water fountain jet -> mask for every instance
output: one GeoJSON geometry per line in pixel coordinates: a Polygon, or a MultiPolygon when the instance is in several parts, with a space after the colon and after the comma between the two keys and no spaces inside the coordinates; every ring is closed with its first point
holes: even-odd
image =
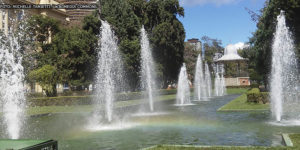
{"type": "Polygon", "coordinates": [[[180,72],[177,87],[178,85],[177,89],[177,93],[176,98],[177,103],[176,104],[180,106],[181,105],[189,105],[191,104],[190,97],[190,90],[188,76],[186,69],[186,66],[184,62],[183,65],[181,68],[180,72]]]}
{"type": "Polygon", "coordinates": [[[212,87],[211,83],[212,85],[211,81],[211,77],[209,67],[207,63],[205,63],[205,81],[206,85],[205,83],[207,94],[207,96],[208,98],[212,96],[212,87]]]}
{"type": "Polygon", "coordinates": [[[224,66],[222,63],[221,65],[217,64],[215,70],[215,75],[214,86],[214,90],[215,96],[222,96],[226,95],[226,88],[224,74],[224,66]]]}
{"type": "Polygon", "coordinates": [[[299,114],[300,110],[299,109],[299,94],[298,96],[299,90],[299,76],[297,60],[295,54],[295,49],[291,34],[286,24],[285,16],[282,10],[280,14],[277,18],[277,22],[276,31],[274,35],[273,43],[272,48],[272,64],[270,84],[270,91],[271,107],[272,113],[277,122],[284,120],[283,119],[287,120],[300,120],[299,114]]]}
{"type": "Polygon", "coordinates": [[[205,77],[203,73],[203,65],[201,55],[199,54],[197,59],[195,71],[194,84],[195,89],[194,90],[194,95],[197,101],[201,101],[203,99],[201,98],[207,97],[206,92],[207,94],[205,84],[205,77]]]}
{"type": "Polygon", "coordinates": [[[25,103],[26,99],[25,98],[24,75],[24,69],[22,65],[22,61],[21,46],[19,40],[17,36],[13,35],[13,33],[9,33],[6,37],[4,34],[0,35],[0,42],[1,40],[0,49],[0,100],[2,105],[2,109],[4,121],[9,138],[14,139],[18,139],[20,135],[20,131],[23,124],[25,103]]]}
{"type": "Polygon", "coordinates": [[[96,106],[94,116],[94,122],[98,124],[101,119],[100,115],[101,113],[101,107],[98,106],[104,105],[105,113],[105,117],[108,122],[111,122],[113,117],[113,110],[116,92],[121,91],[123,87],[123,82],[122,84],[123,76],[123,63],[119,51],[117,44],[117,38],[111,28],[107,21],[101,21],[102,26],[101,27],[101,36],[98,42],[99,46],[98,61],[96,79],[96,96],[94,99],[94,103],[96,106]]]}
{"type": "Polygon", "coordinates": [[[155,83],[156,76],[155,72],[156,74],[155,66],[152,55],[149,40],[147,34],[143,26],[141,30],[141,41],[140,39],[141,46],[141,66],[142,64],[141,73],[141,80],[142,86],[145,90],[146,89],[147,94],[149,103],[150,111],[152,111],[154,110],[153,101],[154,96],[155,98],[156,81],[155,83]]]}

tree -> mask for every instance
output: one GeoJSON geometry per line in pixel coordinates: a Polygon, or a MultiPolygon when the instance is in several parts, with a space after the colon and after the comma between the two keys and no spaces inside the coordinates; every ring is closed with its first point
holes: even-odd
{"type": "Polygon", "coordinates": [[[72,28],[63,30],[54,36],[53,41],[51,44],[51,51],[55,57],[50,58],[48,59],[52,59],[53,64],[58,70],[59,75],[58,78],[60,83],[67,83],[72,86],[87,85],[92,82],[95,72],[95,64],[97,64],[96,59],[95,45],[97,42],[97,37],[84,30],[77,28],[72,28]]]}
{"type": "Polygon", "coordinates": [[[203,36],[201,39],[203,42],[203,46],[205,53],[204,52],[205,56],[205,62],[206,60],[208,64],[212,64],[214,60],[213,59],[216,53],[224,54],[224,48],[220,45],[222,45],[222,41],[217,39],[211,38],[207,36],[203,36]]]}
{"type": "Polygon", "coordinates": [[[201,49],[195,50],[194,46],[186,42],[185,44],[184,53],[184,61],[186,65],[188,76],[189,74],[189,79],[190,81],[194,81],[194,76],[196,64],[198,55],[200,54],[201,56],[201,49]]]}
{"type": "Polygon", "coordinates": [[[29,75],[29,79],[34,81],[39,82],[42,88],[45,92],[48,97],[56,96],[56,92],[57,74],[57,69],[53,66],[49,65],[45,65],[40,68],[36,70],[31,71],[29,75]]]}
{"type": "Polygon", "coordinates": [[[31,81],[36,81],[42,84],[43,88],[46,92],[47,96],[53,96],[57,93],[52,91],[57,87],[53,85],[61,83],[67,83],[72,86],[77,87],[75,86],[87,85],[93,81],[93,77],[95,70],[96,58],[96,54],[95,50],[96,48],[97,38],[94,32],[97,32],[95,25],[92,27],[93,23],[98,23],[93,17],[86,19],[85,24],[87,31],[82,29],[76,28],[66,28],[62,30],[58,21],[56,21],[48,17],[40,16],[34,16],[29,19],[29,23],[30,27],[28,31],[32,33],[36,40],[38,49],[31,53],[31,57],[35,63],[29,70],[29,74],[36,79],[31,81]],[[53,79],[49,80],[49,78],[37,76],[37,72],[40,72],[47,69],[53,69],[48,66],[51,66],[55,68],[55,72],[51,74],[53,79]],[[50,85],[49,81],[53,82],[50,85]]]}
{"type": "Polygon", "coordinates": [[[178,0],[151,0],[146,3],[145,10],[146,16],[144,24],[145,24],[145,27],[150,35],[150,40],[152,44],[153,49],[154,57],[157,62],[160,69],[159,72],[161,72],[161,78],[162,84],[165,88],[170,82],[173,82],[177,80],[179,72],[183,62],[185,31],[183,26],[181,22],[177,18],[177,16],[184,16],[184,10],[179,4],[178,0]]]}
{"type": "Polygon", "coordinates": [[[99,35],[100,33],[101,22],[99,18],[99,15],[97,11],[94,11],[93,13],[85,17],[84,17],[82,29],[87,31],[95,35],[99,35]]]}
{"type": "MultiPolygon", "coordinates": [[[[140,72],[140,30],[143,24],[149,35],[153,50],[154,59],[157,65],[158,71],[158,75],[165,87],[168,81],[173,81],[177,80],[178,73],[183,61],[183,55],[185,34],[183,26],[177,18],[178,15],[183,17],[184,13],[183,8],[179,6],[178,0],[152,0],[148,1],[142,0],[100,0],[101,11],[100,18],[109,22],[119,41],[119,48],[124,59],[126,73],[129,80],[129,85],[132,91],[138,89],[140,72]]],[[[94,15],[93,17],[86,18],[86,23],[83,27],[85,30],[90,31],[97,32],[96,26],[100,25],[94,22],[98,22],[94,15]]]]}
{"type": "Polygon", "coordinates": [[[174,21],[170,23],[168,22],[164,22],[160,24],[155,27],[152,33],[151,40],[153,44],[154,50],[154,55],[155,59],[158,63],[162,64],[162,68],[161,72],[163,73],[162,81],[166,87],[168,83],[176,81],[178,77],[178,74],[182,65],[183,61],[184,47],[184,42],[185,34],[184,29],[182,25],[179,21],[175,20],[172,20],[174,21]]]}
{"type": "Polygon", "coordinates": [[[261,11],[262,14],[260,15],[259,20],[257,24],[257,29],[253,35],[253,36],[249,41],[251,45],[251,50],[253,51],[254,55],[253,61],[255,61],[255,67],[254,67],[258,74],[262,75],[265,84],[269,83],[268,82],[268,75],[271,69],[271,49],[273,41],[273,34],[275,30],[277,19],[276,19],[282,9],[285,13],[287,24],[292,32],[293,32],[296,46],[296,52],[299,59],[300,49],[300,19],[298,15],[300,14],[300,1],[296,0],[284,0],[286,1],[278,0],[271,0],[266,2],[265,7],[261,11]]]}
{"type": "Polygon", "coordinates": [[[124,63],[125,68],[128,79],[128,83],[131,90],[136,90],[138,87],[138,83],[140,63],[140,46],[139,39],[141,26],[142,26],[139,19],[135,13],[131,5],[129,5],[128,1],[120,0],[100,0],[101,6],[101,19],[108,21],[112,27],[115,33],[119,40],[119,48],[123,57],[124,63]]]}
{"type": "Polygon", "coordinates": [[[46,52],[45,51],[51,42],[52,37],[59,32],[60,32],[60,23],[59,21],[54,19],[47,16],[38,15],[34,15],[28,19],[28,30],[27,34],[32,35],[37,42],[37,49],[35,50],[42,50],[42,52],[46,52]]]}

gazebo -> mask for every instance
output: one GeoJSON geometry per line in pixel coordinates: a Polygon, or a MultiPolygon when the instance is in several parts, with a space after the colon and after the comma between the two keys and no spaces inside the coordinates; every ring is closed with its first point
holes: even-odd
{"type": "Polygon", "coordinates": [[[246,85],[250,85],[250,82],[248,72],[244,70],[245,71],[241,71],[241,64],[244,63],[245,63],[247,69],[248,68],[247,63],[248,59],[246,59],[238,55],[237,50],[238,49],[242,47],[244,46],[236,45],[229,44],[231,45],[226,46],[225,51],[223,56],[215,61],[216,64],[222,64],[226,65],[230,63],[232,63],[236,64],[236,74],[230,77],[225,73],[225,78],[226,86],[237,86],[246,85]]]}

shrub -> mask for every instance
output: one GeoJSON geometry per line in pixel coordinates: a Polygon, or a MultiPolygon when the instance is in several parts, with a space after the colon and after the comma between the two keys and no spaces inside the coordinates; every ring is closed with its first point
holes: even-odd
{"type": "Polygon", "coordinates": [[[248,85],[242,85],[238,86],[226,86],[226,88],[250,88],[250,86],[248,85]]]}
{"type": "Polygon", "coordinates": [[[48,97],[36,98],[32,98],[27,101],[28,105],[32,107],[37,106],[50,106],[54,105],[57,106],[62,106],[79,105],[87,105],[92,104],[92,96],[63,96],[59,97],[48,97]]]}
{"type": "Polygon", "coordinates": [[[252,88],[259,88],[259,84],[255,83],[254,83],[249,86],[252,88]]]}
{"type": "Polygon", "coordinates": [[[259,92],[261,91],[257,88],[255,88],[251,89],[251,90],[247,92],[247,102],[258,103],[260,103],[265,104],[270,102],[269,99],[269,93],[267,92],[259,92]]]}

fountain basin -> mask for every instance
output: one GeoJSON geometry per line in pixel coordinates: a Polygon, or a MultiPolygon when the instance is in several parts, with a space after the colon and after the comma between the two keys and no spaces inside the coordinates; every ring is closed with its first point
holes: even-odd
{"type": "Polygon", "coordinates": [[[58,145],[57,141],[53,140],[0,140],[0,150],[17,150],[21,149],[24,150],[41,149],[45,149],[58,150],[58,145]]]}

